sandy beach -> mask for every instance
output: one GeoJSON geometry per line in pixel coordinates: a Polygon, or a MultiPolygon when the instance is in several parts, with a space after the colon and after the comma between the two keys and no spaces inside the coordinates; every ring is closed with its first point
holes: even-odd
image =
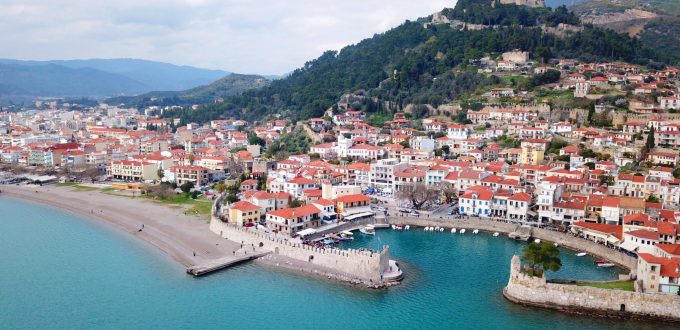
{"type": "Polygon", "coordinates": [[[16,186],[0,186],[0,198],[16,198],[26,201],[54,207],[70,212],[84,218],[103,223],[129,234],[153,246],[186,267],[201,264],[211,260],[232,256],[234,251],[240,249],[240,244],[223,239],[208,230],[207,217],[190,216],[183,214],[183,209],[161,205],[145,199],[114,196],[97,191],[77,191],[69,187],[24,185],[16,186]]]}

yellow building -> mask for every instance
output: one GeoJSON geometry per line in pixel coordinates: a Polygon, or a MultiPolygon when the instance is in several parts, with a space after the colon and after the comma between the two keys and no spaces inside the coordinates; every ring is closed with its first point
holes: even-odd
{"type": "Polygon", "coordinates": [[[543,163],[545,151],[543,150],[537,149],[530,146],[524,146],[520,149],[522,150],[520,157],[519,164],[530,164],[537,165],[543,163]]]}
{"type": "Polygon", "coordinates": [[[256,205],[246,201],[240,201],[231,205],[228,210],[229,223],[235,223],[241,226],[245,226],[249,223],[253,224],[259,221],[260,217],[260,207],[256,205]]]}

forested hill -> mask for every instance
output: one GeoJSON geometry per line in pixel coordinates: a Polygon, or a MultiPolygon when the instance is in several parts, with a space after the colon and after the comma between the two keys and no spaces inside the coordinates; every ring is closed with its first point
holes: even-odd
{"type": "MultiPolygon", "coordinates": [[[[356,92],[360,90],[376,102],[365,110],[372,111],[383,111],[384,104],[391,104],[395,107],[410,103],[437,105],[454,99],[475,89],[486,81],[476,73],[476,69],[466,67],[469,61],[515,49],[527,50],[541,61],[556,57],[574,58],[586,61],[602,61],[619,60],[641,64],[648,64],[660,59],[653,50],[642,46],[640,40],[610,31],[587,27],[582,31],[563,38],[542,32],[540,27],[509,25],[497,29],[461,30],[453,24],[426,24],[408,21],[396,28],[344,48],[339,52],[329,51],[295,71],[287,78],[273,81],[269,86],[228,98],[222,103],[203,106],[195,110],[185,109],[166,113],[167,116],[179,117],[184,121],[205,121],[218,118],[239,117],[247,119],[263,119],[268,115],[278,113],[300,119],[321,116],[326,109],[334,105],[343,94],[356,92]]],[[[537,17],[543,17],[549,21],[554,11],[542,8],[537,17]]],[[[454,11],[467,3],[461,0],[454,11]]]]}
{"type": "Polygon", "coordinates": [[[183,91],[163,91],[151,92],[135,96],[125,97],[116,97],[108,99],[105,102],[109,104],[121,104],[132,107],[163,106],[172,105],[190,106],[194,104],[199,104],[212,103],[228,97],[240,94],[247,90],[266,86],[270,83],[267,78],[257,75],[248,75],[232,73],[210,84],[183,91]]]}

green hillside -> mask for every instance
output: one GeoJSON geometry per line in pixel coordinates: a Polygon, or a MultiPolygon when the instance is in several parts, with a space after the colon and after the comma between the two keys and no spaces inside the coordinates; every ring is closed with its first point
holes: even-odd
{"type": "Polygon", "coordinates": [[[213,103],[221,99],[240,94],[244,91],[265,86],[269,84],[269,80],[261,76],[257,75],[230,74],[208,85],[202,86],[179,92],[170,91],[162,92],[153,92],[131,97],[114,97],[105,101],[110,104],[122,104],[133,107],[143,107],[155,105],[161,106],[170,105],[188,105],[209,103],[213,103]]]}
{"type": "MultiPolygon", "coordinates": [[[[540,27],[521,27],[513,24],[499,29],[461,30],[448,24],[436,25],[425,25],[421,22],[408,21],[396,28],[344,48],[339,52],[329,51],[295,71],[287,78],[272,82],[269,86],[226,99],[224,103],[206,105],[194,110],[188,108],[166,113],[167,117],[179,117],[184,121],[200,121],[237,116],[249,119],[262,119],[269,115],[277,113],[300,119],[321,116],[325,110],[334,105],[343,94],[360,91],[369,97],[363,108],[370,112],[379,112],[398,109],[409,103],[437,105],[441,103],[451,101],[475,90],[481,85],[488,85],[486,78],[476,73],[476,68],[468,68],[468,61],[488,55],[497,55],[508,50],[519,49],[540,55],[542,59],[557,57],[575,58],[587,61],[605,61],[618,60],[646,65],[651,61],[678,59],[677,54],[661,58],[651,49],[642,45],[640,40],[611,31],[587,27],[582,31],[563,38],[543,33],[540,27]]],[[[536,9],[549,17],[555,11],[536,9]]],[[[453,12],[469,2],[461,1],[453,12]]]]}

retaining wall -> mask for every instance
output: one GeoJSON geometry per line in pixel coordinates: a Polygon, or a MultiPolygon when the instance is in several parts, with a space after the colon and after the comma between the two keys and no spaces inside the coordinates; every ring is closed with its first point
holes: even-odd
{"type": "Polygon", "coordinates": [[[560,310],[574,313],[587,314],[610,317],[638,318],[647,319],[651,318],[663,320],[680,322],[680,297],[676,295],[644,293],[571,285],[548,283],[544,277],[532,277],[520,272],[520,261],[518,256],[514,256],[511,263],[511,271],[508,285],[504,288],[503,293],[506,298],[516,303],[560,310]]]}
{"type": "Polygon", "coordinates": [[[238,226],[234,224],[223,222],[219,216],[223,199],[221,195],[213,206],[210,225],[210,230],[224,238],[237,242],[242,242],[248,245],[252,244],[261,248],[286,257],[324,267],[345,275],[357,281],[371,285],[382,285],[382,275],[389,267],[389,246],[384,246],[382,251],[378,252],[351,249],[319,248],[297,243],[262,232],[252,228],[238,226]]]}
{"type": "MultiPolygon", "coordinates": [[[[562,246],[575,250],[584,252],[607,260],[629,269],[633,275],[637,266],[637,259],[606,247],[591,241],[563,233],[539,228],[532,228],[532,237],[551,242],[557,243],[562,246]]],[[[396,217],[388,217],[387,220],[389,224],[405,224],[422,227],[431,226],[437,226],[447,228],[453,228],[478,229],[483,231],[492,232],[509,233],[514,231],[517,226],[517,224],[471,218],[472,219],[430,218],[396,217]]]]}

